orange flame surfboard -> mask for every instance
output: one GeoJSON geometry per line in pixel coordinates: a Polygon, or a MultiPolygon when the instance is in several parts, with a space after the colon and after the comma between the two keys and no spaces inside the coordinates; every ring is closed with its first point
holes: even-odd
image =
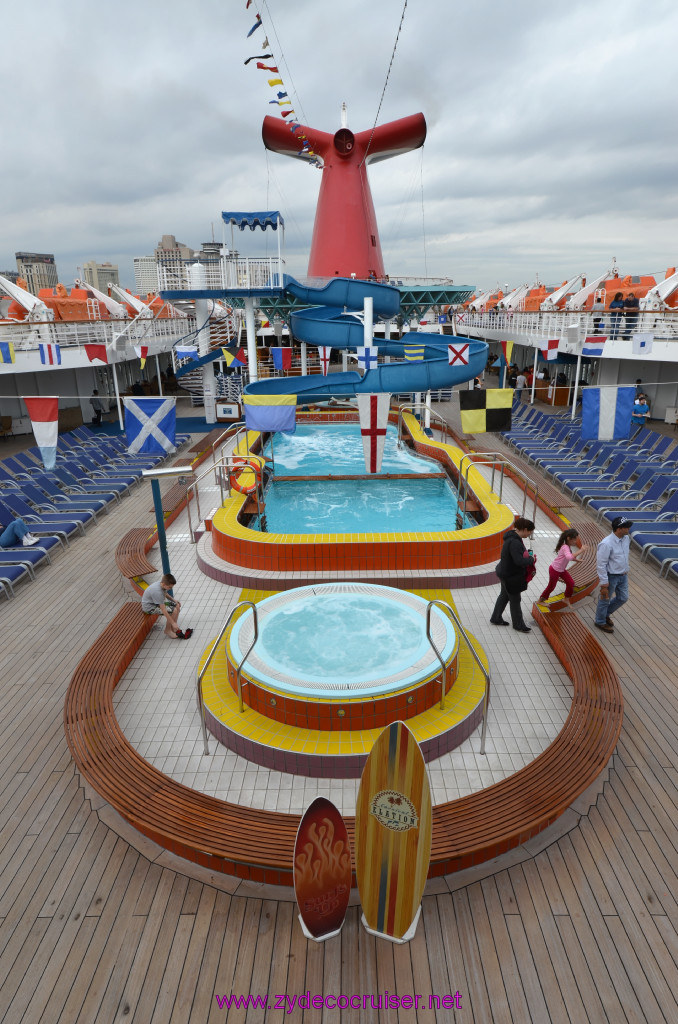
{"type": "Polygon", "coordinates": [[[430,788],[424,760],[417,742],[405,724],[398,721],[384,729],[371,751],[362,774],[356,808],[355,837],[356,874],[363,910],[363,923],[369,932],[396,941],[409,941],[414,935],[429,867],[432,837],[430,788]]]}
{"type": "Polygon", "coordinates": [[[301,820],[296,838],[294,854],[294,886],[303,932],[308,938],[321,941],[339,933],[345,917],[351,889],[351,855],[347,830],[341,814],[332,802],[319,796],[310,804],[301,820]]]}

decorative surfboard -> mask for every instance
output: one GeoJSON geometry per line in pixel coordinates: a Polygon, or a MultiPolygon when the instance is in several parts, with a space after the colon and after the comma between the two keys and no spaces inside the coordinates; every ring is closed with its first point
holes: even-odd
{"type": "Polygon", "coordinates": [[[337,807],[331,801],[319,796],[309,805],[300,822],[294,849],[294,887],[299,910],[299,921],[306,937],[315,941],[322,941],[339,934],[345,917],[350,894],[352,878],[350,843],[344,821],[337,807]]]}
{"type": "Polygon", "coordinates": [[[363,924],[370,933],[397,942],[408,942],[415,934],[430,861],[432,836],[431,799],[426,766],[418,744],[405,724],[398,721],[384,729],[371,751],[362,774],[356,808],[354,849],[357,881],[363,910],[363,924]]]}

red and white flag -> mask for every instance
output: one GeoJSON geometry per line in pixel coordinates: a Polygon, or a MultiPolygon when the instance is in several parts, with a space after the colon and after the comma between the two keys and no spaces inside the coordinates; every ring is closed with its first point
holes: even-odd
{"type": "Polygon", "coordinates": [[[58,429],[58,397],[28,397],[22,396],[31,420],[34,436],[41,453],[45,469],[49,471],[54,469],[56,460],[58,429]]]}
{"type": "Polygon", "coordinates": [[[470,346],[467,342],[466,344],[448,344],[448,360],[449,366],[458,363],[461,365],[468,365],[469,359],[470,346]]]}
{"type": "Polygon", "coordinates": [[[381,467],[390,405],[390,394],[385,393],[377,394],[358,394],[357,398],[366,469],[370,473],[378,473],[381,467]]]}
{"type": "Polygon", "coordinates": [[[325,377],[328,373],[332,348],[328,346],[319,346],[318,349],[319,356],[322,368],[322,372],[325,377]]]}
{"type": "Polygon", "coordinates": [[[104,364],[108,364],[108,356],[106,344],[85,344],[84,346],[89,362],[100,362],[104,364]]]}
{"type": "Polygon", "coordinates": [[[550,339],[540,348],[544,359],[547,361],[552,361],[556,359],[558,355],[559,339],[550,339]]]}
{"type": "Polygon", "coordinates": [[[143,371],[148,355],[148,345],[143,345],[141,346],[134,346],[135,353],[140,360],[140,367],[143,371]]]}

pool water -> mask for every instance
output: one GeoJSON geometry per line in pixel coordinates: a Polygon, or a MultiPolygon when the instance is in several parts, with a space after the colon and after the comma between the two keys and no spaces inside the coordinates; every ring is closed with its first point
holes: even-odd
{"type": "MultiPolygon", "coordinates": [[[[266,531],[270,533],[377,533],[436,532],[457,530],[457,505],[456,495],[447,481],[442,479],[413,479],[407,480],[315,480],[311,483],[297,482],[272,482],[265,492],[266,531]]],[[[476,525],[468,520],[466,525],[476,525]]]]}
{"type": "MultiPolygon", "coordinates": [[[[365,463],[360,426],[357,422],[320,425],[298,424],[294,434],[275,434],[273,444],[273,454],[276,476],[288,475],[363,474],[368,475],[365,463]]],[[[397,448],[397,428],[388,424],[385,440],[383,460],[380,472],[417,474],[438,471],[440,467],[432,460],[418,456],[405,447],[397,448]]],[[[271,456],[270,440],[265,449],[265,455],[271,456]]]]}
{"type": "MultiPolygon", "coordinates": [[[[353,690],[365,696],[398,688],[434,671],[439,664],[426,634],[426,601],[417,596],[377,586],[347,583],[314,586],[290,591],[265,599],[258,604],[259,638],[248,660],[248,667],[260,680],[288,692],[329,696],[334,692],[353,690]]],[[[450,658],[456,643],[455,629],[435,607],[431,621],[432,633],[444,659],[450,658]]],[[[253,614],[247,611],[235,624],[229,640],[230,650],[238,652],[239,661],[253,640],[253,614]]]]}
{"type": "MultiPolygon", "coordinates": [[[[397,445],[397,429],[389,424],[386,436],[381,474],[407,474],[409,479],[384,480],[367,473],[359,424],[344,423],[321,425],[301,424],[293,435],[276,434],[273,441],[275,475],[265,492],[265,528],[268,533],[301,534],[330,533],[406,533],[455,531],[458,527],[458,507],[455,490],[447,479],[417,479],[418,475],[441,471],[440,464],[397,445]],[[365,480],[339,480],[313,479],[327,474],[364,476],[365,480]],[[311,477],[308,481],[284,481],[275,479],[281,476],[311,477]]],[[[258,516],[250,524],[252,529],[261,530],[261,522],[258,516]]],[[[467,517],[462,526],[472,526],[476,523],[467,517]]],[[[270,458],[270,442],[264,451],[270,458]]]]}

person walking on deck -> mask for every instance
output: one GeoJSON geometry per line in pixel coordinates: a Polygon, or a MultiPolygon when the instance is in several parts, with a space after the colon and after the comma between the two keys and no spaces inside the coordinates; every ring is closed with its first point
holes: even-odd
{"type": "Polygon", "coordinates": [[[525,548],[524,541],[534,531],[535,523],[520,516],[515,522],[514,527],[505,534],[501,555],[496,571],[501,583],[501,589],[490,619],[491,624],[501,626],[509,625],[502,617],[505,608],[509,604],[513,629],[525,633],[532,631],[524,622],[521,605],[521,593],[526,590],[529,580],[533,576],[536,557],[532,551],[525,548]]]}
{"type": "Polygon", "coordinates": [[[543,602],[549,597],[561,579],[565,584],[564,604],[569,605],[574,589],[574,581],[568,570],[569,562],[576,562],[583,556],[584,548],[579,539],[578,531],[572,527],[561,533],[555,548],[556,557],[549,567],[549,583],[540,596],[539,601],[543,602]],[[579,550],[575,554],[571,548],[575,547],[579,550]]]}
{"type": "Polygon", "coordinates": [[[628,600],[628,582],[630,541],[629,532],[634,522],[623,516],[618,516],[612,522],[612,533],[601,541],[597,549],[597,570],[600,583],[600,593],[595,618],[595,626],[608,634],[613,632],[612,614],[628,600]]]}

